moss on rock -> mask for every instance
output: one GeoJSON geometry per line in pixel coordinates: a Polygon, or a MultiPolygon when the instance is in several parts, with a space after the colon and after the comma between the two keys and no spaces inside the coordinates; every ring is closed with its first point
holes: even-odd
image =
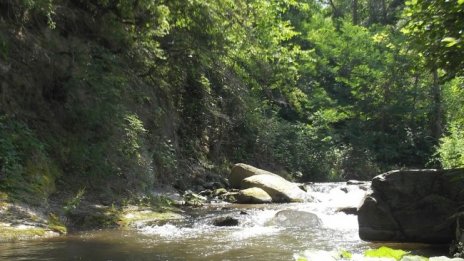
{"type": "Polygon", "coordinates": [[[12,226],[7,223],[0,223],[0,242],[9,242],[23,240],[28,240],[49,237],[57,236],[58,233],[45,228],[41,228],[37,227],[21,225],[19,226],[12,226]]]}
{"type": "Polygon", "coordinates": [[[122,227],[130,227],[137,226],[141,224],[156,222],[162,222],[168,220],[179,220],[185,218],[182,215],[171,210],[158,210],[148,207],[143,207],[131,206],[125,208],[122,212],[118,224],[122,227]]]}

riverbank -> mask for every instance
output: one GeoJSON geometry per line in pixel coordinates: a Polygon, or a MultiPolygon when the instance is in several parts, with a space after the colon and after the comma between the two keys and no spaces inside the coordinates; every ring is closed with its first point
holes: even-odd
{"type": "Polygon", "coordinates": [[[35,206],[17,202],[5,201],[7,200],[0,201],[0,242],[14,242],[49,238],[62,236],[72,232],[89,231],[103,229],[116,228],[127,229],[147,223],[165,222],[168,220],[176,220],[184,218],[184,213],[179,202],[164,196],[159,196],[145,197],[124,203],[102,204],[101,202],[89,201],[82,198],[82,195],[78,195],[70,200],[63,201],[61,197],[55,197],[41,205],[35,206]]]}

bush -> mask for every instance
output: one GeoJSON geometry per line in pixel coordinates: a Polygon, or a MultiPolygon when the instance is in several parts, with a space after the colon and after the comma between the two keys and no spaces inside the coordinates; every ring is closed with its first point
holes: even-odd
{"type": "Polygon", "coordinates": [[[444,168],[458,168],[464,166],[464,129],[457,125],[452,125],[449,131],[449,135],[445,136],[440,139],[440,143],[439,147],[437,151],[441,163],[444,168]]]}
{"type": "Polygon", "coordinates": [[[0,189],[5,191],[10,194],[11,198],[32,203],[41,203],[51,193],[55,190],[55,180],[59,175],[58,169],[48,155],[45,148],[45,144],[38,139],[32,130],[28,128],[26,124],[4,116],[0,116],[0,189]]]}

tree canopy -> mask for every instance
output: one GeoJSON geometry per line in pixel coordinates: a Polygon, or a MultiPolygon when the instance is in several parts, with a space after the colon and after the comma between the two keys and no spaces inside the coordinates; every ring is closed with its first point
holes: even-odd
{"type": "Polygon", "coordinates": [[[244,162],[267,168],[291,178],[309,181],[339,180],[352,178],[365,179],[392,168],[453,167],[463,166],[463,124],[462,101],[464,1],[458,0],[445,1],[435,0],[327,0],[196,0],[174,1],[123,0],[111,1],[14,0],[0,3],[0,70],[2,100],[0,107],[0,189],[17,192],[25,180],[35,180],[22,193],[46,196],[54,190],[50,184],[57,182],[96,189],[102,193],[147,191],[156,184],[168,183],[184,189],[191,182],[199,186],[212,179],[221,181],[231,163],[244,162]]]}

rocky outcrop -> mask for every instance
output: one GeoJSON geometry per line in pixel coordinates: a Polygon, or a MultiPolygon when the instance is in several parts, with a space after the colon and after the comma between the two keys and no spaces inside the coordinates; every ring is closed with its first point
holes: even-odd
{"type": "Polygon", "coordinates": [[[390,241],[436,243],[449,243],[454,237],[454,230],[455,220],[453,216],[464,201],[464,169],[456,170],[398,170],[379,175],[372,180],[372,191],[366,197],[358,211],[359,233],[361,239],[371,241],[390,241]]]}
{"type": "MultiPolygon", "coordinates": [[[[253,192],[256,192],[255,188],[259,188],[269,195],[272,199],[272,202],[278,203],[293,202],[301,202],[307,200],[307,193],[301,189],[298,184],[289,181],[276,174],[241,163],[234,165],[229,178],[231,185],[236,188],[240,188],[244,190],[254,188],[253,192]]],[[[264,194],[260,192],[261,197],[264,199],[264,194]]],[[[249,195],[251,191],[245,191],[245,193],[249,195]]],[[[246,194],[245,198],[241,198],[246,201],[246,194]]]]}

